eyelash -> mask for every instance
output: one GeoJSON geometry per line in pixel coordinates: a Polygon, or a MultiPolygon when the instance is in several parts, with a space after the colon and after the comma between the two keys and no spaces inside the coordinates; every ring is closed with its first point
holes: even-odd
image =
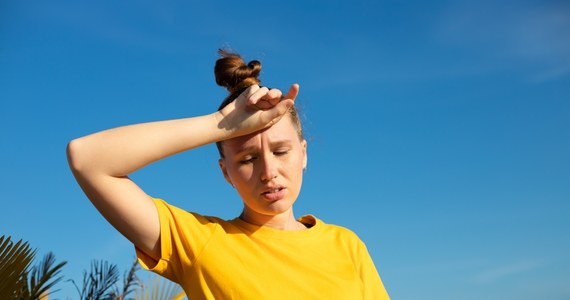
{"type": "Polygon", "coordinates": [[[281,151],[276,151],[272,153],[277,156],[282,156],[288,153],[288,150],[285,150],[281,151]]]}
{"type": "Polygon", "coordinates": [[[254,161],[255,159],[255,157],[252,157],[252,158],[241,160],[238,162],[243,165],[248,164],[254,161]]]}
{"type": "MultiPolygon", "coordinates": [[[[251,157],[251,158],[240,160],[239,163],[244,165],[247,164],[252,163],[255,159],[256,161],[257,157],[251,157]]],[[[288,154],[289,151],[288,150],[284,150],[282,151],[275,151],[272,153],[276,156],[283,156],[287,154],[288,154]]]]}

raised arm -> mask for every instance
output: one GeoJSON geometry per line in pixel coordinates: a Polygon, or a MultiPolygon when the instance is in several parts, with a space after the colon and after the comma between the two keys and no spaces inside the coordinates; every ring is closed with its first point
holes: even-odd
{"type": "Polygon", "coordinates": [[[156,209],[150,197],[138,186],[128,178],[129,174],[151,163],[172,155],[204,145],[253,132],[272,125],[284,115],[293,102],[298,92],[298,86],[294,84],[282,101],[281,91],[252,86],[243,93],[233,102],[222,110],[209,115],[188,118],[131,125],[107,130],[73,140],[68,144],[67,151],[69,165],[77,181],[87,196],[103,216],[120,232],[139,248],[158,260],[160,256],[159,240],[160,236],[159,220],[156,209]]]}

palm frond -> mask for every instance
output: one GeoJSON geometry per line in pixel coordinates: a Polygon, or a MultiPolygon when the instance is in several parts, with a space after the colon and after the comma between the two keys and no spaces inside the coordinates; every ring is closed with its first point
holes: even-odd
{"type": "Polygon", "coordinates": [[[91,265],[91,269],[89,273],[84,270],[82,287],[80,290],[75,282],[71,280],[80,294],[80,299],[85,300],[113,299],[114,297],[113,287],[117,282],[119,278],[119,274],[117,266],[104,261],[93,261],[91,265]]]}
{"type": "Polygon", "coordinates": [[[14,244],[11,240],[11,237],[2,235],[0,238],[0,299],[10,299],[17,298],[21,291],[26,290],[25,274],[29,271],[30,264],[34,257],[36,252],[32,250],[29,244],[20,240],[14,244]]]}
{"type": "Polygon", "coordinates": [[[146,282],[142,287],[135,292],[135,300],[161,300],[182,299],[185,295],[179,285],[162,277],[156,275],[152,275],[146,282]]]}
{"type": "Polygon", "coordinates": [[[44,257],[40,264],[31,268],[29,283],[28,285],[30,298],[34,299],[38,299],[44,296],[44,297],[58,290],[50,291],[50,290],[55,284],[62,280],[63,276],[59,275],[63,266],[68,262],[64,261],[55,265],[55,255],[50,252],[44,256],[44,257]]]}
{"type": "Polygon", "coordinates": [[[136,275],[137,270],[138,272],[139,266],[138,261],[135,259],[128,272],[124,274],[122,291],[117,291],[114,297],[115,300],[122,300],[127,299],[127,296],[136,290],[136,288],[142,285],[139,279],[136,275]]]}

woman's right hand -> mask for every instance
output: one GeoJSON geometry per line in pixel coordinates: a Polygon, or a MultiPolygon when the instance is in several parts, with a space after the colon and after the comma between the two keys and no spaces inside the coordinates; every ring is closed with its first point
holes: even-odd
{"type": "Polygon", "coordinates": [[[280,120],[294,104],[295,99],[299,91],[299,84],[293,84],[290,88],[287,94],[283,96],[281,91],[277,89],[270,89],[256,85],[251,86],[233,101],[221,110],[217,114],[219,127],[229,132],[230,138],[243,135],[263,129],[271,126],[280,120]]]}

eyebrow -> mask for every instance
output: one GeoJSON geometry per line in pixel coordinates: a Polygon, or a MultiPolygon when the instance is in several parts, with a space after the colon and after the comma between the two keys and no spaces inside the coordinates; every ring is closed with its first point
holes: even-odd
{"type": "MultiPolygon", "coordinates": [[[[285,146],[290,146],[293,142],[289,139],[282,139],[284,140],[280,140],[270,143],[270,148],[275,148],[285,146]]],[[[257,146],[247,146],[237,150],[234,155],[239,156],[239,155],[243,155],[245,153],[254,152],[258,150],[257,146]]]]}

